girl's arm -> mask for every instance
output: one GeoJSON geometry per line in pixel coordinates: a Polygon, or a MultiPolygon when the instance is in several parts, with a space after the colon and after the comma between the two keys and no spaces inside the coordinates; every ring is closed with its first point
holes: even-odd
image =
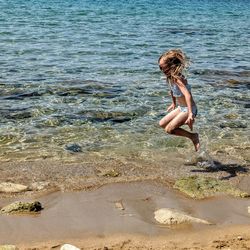
{"type": "Polygon", "coordinates": [[[167,111],[170,111],[175,109],[176,107],[176,97],[173,96],[173,93],[171,89],[170,94],[172,99],[172,103],[167,109],[167,111]]]}
{"type": "Polygon", "coordinates": [[[176,107],[176,98],[173,94],[173,91],[171,89],[170,93],[172,100],[172,105],[173,103],[176,107]]]}

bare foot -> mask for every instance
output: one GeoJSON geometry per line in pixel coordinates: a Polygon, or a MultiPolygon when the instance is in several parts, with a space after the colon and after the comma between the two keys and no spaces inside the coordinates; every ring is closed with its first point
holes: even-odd
{"type": "Polygon", "coordinates": [[[194,145],[195,149],[195,151],[198,151],[200,148],[200,144],[199,137],[198,133],[195,133],[193,136],[192,141],[194,145]]]}

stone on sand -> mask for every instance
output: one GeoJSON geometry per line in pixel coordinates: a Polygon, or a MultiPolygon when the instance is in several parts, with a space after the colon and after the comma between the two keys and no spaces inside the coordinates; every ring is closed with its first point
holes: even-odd
{"type": "Polygon", "coordinates": [[[205,220],[193,217],[177,211],[173,209],[163,208],[160,209],[154,212],[156,221],[162,224],[173,225],[175,225],[185,223],[194,223],[211,224],[211,223],[205,220]]]}
{"type": "Polygon", "coordinates": [[[42,210],[42,206],[40,202],[39,201],[29,202],[24,202],[18,201],[20,202],[15,202],[8,205],[4,207],[0,210],[0,214],[14,214],[25,213],[29,213],[33,214],[38,212],[42,210]]]}
{"type": "Polygon", "coordinates": [[[24,185],[12,183],[10,182],[3,182],[1,183],[0,184],[0,192],[9,193],[13,193],[22,192],[28,190],[28,187],[24,185]]]}
{"type": "Polygon", "coordinates": [[[200,199],[208,197],[213,196],[218,193],[222,193],[231,195],[237,197],[246,198],[244,197],[249,197],[249,194],[239,189],[232,186],[226,181],[219,180],[215,178],[210,177],[196,176],[191,176],[187,177],[181,178],[175,182],[174,187],[178,189],[193,198],[200,199]]]}
{"type": "Polygon", "coordinates": [[[119,201],[115,202],[115,207],[120,210],[125,210],[124,206],[122,202],[123,201],[119,201]]]}
{"type": "Polygon", "coordinates": [[[0,250],[16,250],[17,249],[15,245],[0,245],[0,250]]]}
{"type": "Polygon", "coordinates": [[[109,170],[103,174],[103,176],[108,177],[117,177],[121,174],[119,172],[114,169],[110,169],[112,170],[109,170]]]}
{"type": "Polygon", "coordinates": [[[49,182],[45,182],[41,181],[42,182],[35,182],[31,184],[29,188],[32,190],[39,191],[44,189],[49,186],[49,182]]]}
{"type": "Polygon", "coordinates": [[[80,249],[72,245],[68,244],[63,244],[65,245],[61,246],[60,250],[80,250],[80,249]]]}

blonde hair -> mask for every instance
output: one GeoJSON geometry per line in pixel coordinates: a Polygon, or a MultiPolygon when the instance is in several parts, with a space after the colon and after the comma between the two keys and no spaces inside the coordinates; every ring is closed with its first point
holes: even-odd
{"type": "Polygon", "coordinates": [[[177,80],[183,77],[183,70],[187,68],[189,66],[189,62],[188,59],[182,50],[178,49],[173,49],[171,50],[166,52],[161,55],[158,60],[158,63],[161,70],[166,76],[169,83],[173,83],[177,80]],[[161,60],[161,65],[160,63],[161,60]]]}

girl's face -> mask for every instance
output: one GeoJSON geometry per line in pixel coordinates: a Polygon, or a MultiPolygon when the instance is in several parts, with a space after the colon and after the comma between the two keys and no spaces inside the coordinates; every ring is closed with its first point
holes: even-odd
{"type": "Polygon", "coordinates": [[[164,66],[164,62],[163,58],[161,58],[158,64],[161,71],[164,72],[163,70],[164,66]]]}

